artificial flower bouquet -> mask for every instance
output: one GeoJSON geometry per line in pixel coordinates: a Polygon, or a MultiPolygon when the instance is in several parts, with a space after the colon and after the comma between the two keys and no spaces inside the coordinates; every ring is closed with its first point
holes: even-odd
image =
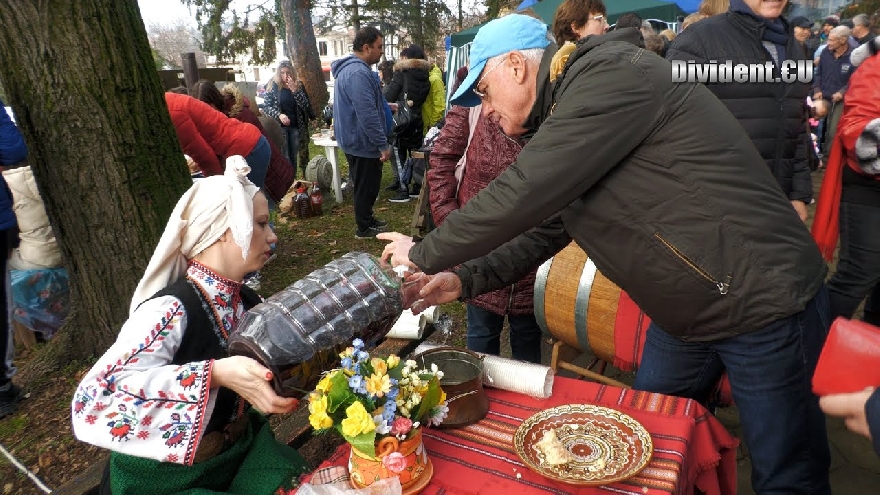
{"type": "Polygon", "coordinates": [[[430,369],[420,369],[414,360],[402,361],[397,355],[391,355],[386,358],[371,357],[363,348],[365,343],[360,339],[355,339],[351,347],[340,353],[341,367],[330,371],[325,374],[309,397],[309,422],[318,433],[334,427],[342,434],[346,441],[361,453],[373,457],[377,456],[377,445],[387,437],[402,442],[411,437],[423,425],[429,426],[441,424],[448,412],[445,393],[439,385],[444,373],[433,363],[430,369]]]}

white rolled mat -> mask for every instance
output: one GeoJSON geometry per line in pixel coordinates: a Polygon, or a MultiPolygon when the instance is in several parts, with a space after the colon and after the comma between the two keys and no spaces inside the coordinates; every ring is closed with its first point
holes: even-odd
{"type": "MultiPolygon", "coordinates": [[[[555,373],[550,367],[518,360],[509,359],[487,354],[477,353],[483,357],[483,384],[486,386],[523,394],[533,397],[543,399],[550,397],[552,393],[552,389],[555,373]]],[[[418,346],[414,352],[415,355],[437,347],[443,347],[442,345],[425,342],[418,346]]]]}
{"type": "Polygon", "coordinates": [[[404,310],[387,335],[389,338],[413,339],[421,339],[427,325],[433,324],[438,316],[438,310],[436,306],[431,306],[418,315],[414,315],[410,309],[404,310]]]}

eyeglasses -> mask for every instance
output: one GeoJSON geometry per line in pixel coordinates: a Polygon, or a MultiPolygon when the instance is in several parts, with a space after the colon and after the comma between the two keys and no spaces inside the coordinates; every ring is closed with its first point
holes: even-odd
{"type": "Polygon", "coordinates": [[[605,24],[605,19],[606,19],[605,15],[596,15],[589,19],[597,21],[600,24],[605,24]]]}
{"type": "Polygon", "coordinates": [[[488,101],[488,91],[482,91],[482,92],[477,89],[482,81],[494,70],[507,60],[508,56],[506,56],[503,58],[484,73],[474,86],[472,90],[480,99],[484,101],[488,101]]]}

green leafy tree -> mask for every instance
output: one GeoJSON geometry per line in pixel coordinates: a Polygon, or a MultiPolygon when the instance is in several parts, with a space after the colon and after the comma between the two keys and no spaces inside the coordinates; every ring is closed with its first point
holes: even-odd
{"type": "Polygon", "coordinates": [[[840,12],[841,18],[851,18],[856,15],[861,14],[867,14],[869,17],[873,15],[876,23],[877,18],[880,13],[880,0],[863,0],[847,4],[840,12]]]}
{"type": "Polygon", "coordinates": [[[298,78],[302,80],[316,114],[325,105],[329,97],[321,68],[319,55],[311,18],[312,0],[278,0],[249,6],[242,14],[230,8],[231,0],[180,0],[186,5],[195,9],[195,15],[203,40],[202,48],[207,53],[217,56],[219,60],[231,61],[243,53],[248,53],[255,64],[269,65],[278,57],[275,47],[279,32],[286,38],[286,46],[298,78]]]}
{"type": "Polygon", "coordinates": [[[7,0],[0,2],[0,78],[29,149],[29,161],[63,257],[70,282],[71,312],[62,328],[21,374],[24,381],[61,368],[69,362],[103,354],[128,316],[128,299],[139,281],[177,199],[192,184],[163,97],[162,89],[136,0],[77,0],[7,0]]]}

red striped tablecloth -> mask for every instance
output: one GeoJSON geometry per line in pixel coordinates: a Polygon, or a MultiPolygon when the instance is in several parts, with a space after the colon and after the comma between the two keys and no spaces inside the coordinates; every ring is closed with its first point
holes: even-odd
{"type": "MultiPolygon", "coordinates": [[[[427,495],[452,494],[576,494],[610,493],[639,495],[650,494],[693,494],[696,489],[708,494],[736,494],[736,449],[738,442],[706,409],[692,400],[613,387],[592,382],[556,377],[551,398],[543,400],[491,388],[486,390],[490,400],[490,410],[486,417],[476,424],[458,429],[427,429],[423,431],[425,445],[434,466],[434,473],[430,484],[422,493],[427,495]],[[579,487],[552,481],[533,472],[521,462],[513,447],[513,436],[518,425],[533,414],[544,409],[570,403],[587,403],[614,408],[635,418],[651,433],[654,447],[653,456],[643,471],[629,480],[601,487],[579,487]]],[[[345,443],[318,468],[347,464],[350,447],[345,443]]]]}

